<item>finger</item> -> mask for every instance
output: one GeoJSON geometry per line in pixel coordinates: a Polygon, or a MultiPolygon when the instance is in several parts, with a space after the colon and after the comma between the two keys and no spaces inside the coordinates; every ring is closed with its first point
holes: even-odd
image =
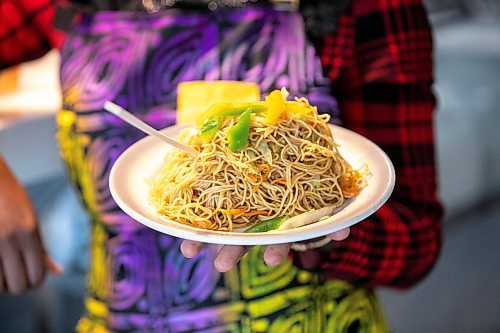
{"type": "Polygon", "coordinates": [[[238,245],[224,245],[219,252],[216,257],[214,261],[214,265],[217,270],[222,273],[231,270],[238,262],[243,255],[249,251],[251,247],[247,247],[238,245]]]}
{"type": "Polygon", "coordinates": [[[62,266],[60,265],[55,261],[47,254],[45,254],[44,257],[45,266],[50,273],[54,275],[60,275],[64,273],[64,270],[62,266]]]}
{"type": "Polygon", "coordinates": [[[188,240],[183,240],[180,247],[182,254],[187,258],[192,258],[196,256],[206,245],[205,243],[188,240]]]}
{"type": "Polygon", "coordinates": [[[321,263],[321,256],[319,252],[314,250],[308,250],[310,251],[300,252],[296,252],[296,255],[302,267],[307,270],[312,269],[319,266],[321,263]]]}
{"type": "Polygon", "coordinates": [[[0,294],[4,292],[5,288],[4,281],[4,277],[3,270],[1,262],[0,263],[0,294]]]}
{"type": "Polygon", "coordinates": [[[265,250],[263,257],[264,257],[264,260],[268,266],[275,266],[281,263],[287,258],[291,245],[291,244],[287,243],[289,244],[284,244],[268,245],[265,250]]]}
{"type": "Polygon", "coordinates": [[[46,271],[54,275],[60,275],[64,273],[64,268],[58,263],[54,260],[52,258],[48,253],[44,246],[39,232],[37,230],[37,236],[42,250],[41,252],[46,271]]]}
{"type": "Polygon", "coordinates": [[[21,253],[24,264],[29,286],[34,287],[38,286],[42,282],[45,272],[45,264],[43,259],[44,251],[37,229],[31,233],[23,234],[18,237],[20,244],[21,253]]]}
{"type": "Polygon", "coordinates": [[[15,246],[14,242],[9,239],[5,239],[0,242],[0,248],[2,267],[4,274],[6,290],[14,294],[19,294],[23,292],[27,289],[27,280],[25,272],[24,265],[19,249],[15,246]]]}
{"type": "Polygon", "coordinates": [[[347,228],[340,230],[329,235],[330,238],[335,241],[341,241],[345,239],[349,236],[350,232],[350,228],[347,228]]]}

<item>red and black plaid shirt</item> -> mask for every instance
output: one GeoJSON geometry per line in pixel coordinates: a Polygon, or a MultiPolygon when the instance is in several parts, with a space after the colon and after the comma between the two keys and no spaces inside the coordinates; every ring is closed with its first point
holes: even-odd
{"type": "MultiPolygon", "coordinates": [[[[435,102],[432,92],[432,45],[431,34],[425,11],[420,0],[354,0],[350,9],[339,18],[335,34],[327,36],[319,46],[322,62],[332,82],[332,92],[338,99],[345,127],[354,130],[378,144],[388,155],[395,165],[397,179],[395,191],[389,201],[369,219],[354,226],[348,239],[334,244],[333,249],[313,250],[303,255],[295,254],[296,263],[326,273],[329,277],[346,280],[358,285],[373,287],[383,285],[406,287],[415,283],[427,273],[436,261],[441,241],[441,207],[436,196],[436,176],[434,156],[433,117],[435,102]]],[[[38,57],[60,42],[62,36],[53,30],[54,0],[3,0],[0,4],[0,68],[38,57]]]]}
{"type": "Polygon", "coordinates": [[[391,198],[382,208],[365,221],[353,227],[347,240],[336,243],[332,251],[318,250],[306,255],[308,266],[314,264],[333,278],[343,279],[358,285],[371,286],[388,285],[402,287],[410,286],[422,278],[430,269],[437,259],[441,242],[441,222],[442,210],[436,196],[436,172],[434,158],[433,117],[435,102],[431,87],[433,82],[432,49],[432,38],[425,10],[420,0],[354,0],[351,11],[340,17],[336,33],[326,37],[321,48],[322,62],[332,81],[332,91],[338,99],[345,127],[355,131],[377,143],[388,155],[394,164],[396,171],[396,188],[391,198]]]}
{"type": "Polygon", "coordinates": [[[52,28],[55,9],[55,0],[0,0],[0,69],[40,57],[54,47],[60,45],[63,35],[52,28]]]}

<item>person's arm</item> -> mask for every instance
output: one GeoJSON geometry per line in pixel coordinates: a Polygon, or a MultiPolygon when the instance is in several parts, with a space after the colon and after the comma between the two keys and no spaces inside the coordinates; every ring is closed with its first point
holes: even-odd
{"type": "Polygon", "coordinates": [[[2,0],[0,3],[0,70],[23,62],[35,59],[45,54],[52,48],[59,45],[62,40],[63,34],[53,29],[53,21],[55,13],[56,4],[56,0],[2,0]]]}
{"type": "Polygon", "coordinates": [[[354,0],[351,13],[341,16],[336,34],[327,37],[321,47],[322,61],[333,83],[332,90],[338,98],[344,126],[359,133],[375,142],[388,154],[396,169],[396,185],[393,195],[383,207],[368,219],[352,227],[350,236],[342,242],[336,242],[332,246],[302,254],[294,253],[297,265],[323,272],[330,278],[346,280],[354,284],[371,287],[386,285],[401,287],[408,287],[419,281],[433,266],[440,250],[442,210],[436,196],[436,173],[434,155],[433,116],[435,101],[431,88],[433,80],[432,67],[432,44],[430,28],[420,0],[392,1],[354,0]]]}
{"type": "Polygon", "coordinates": [[[17,294],[38,286],[42,281],[47,271],[57,274],[61,273],[61,269],[54,263],[45,250],[39,232],[37,224],[37,218],[28,195],[16,179],[0,154],[0,293],[5,292],[17,294]]]}

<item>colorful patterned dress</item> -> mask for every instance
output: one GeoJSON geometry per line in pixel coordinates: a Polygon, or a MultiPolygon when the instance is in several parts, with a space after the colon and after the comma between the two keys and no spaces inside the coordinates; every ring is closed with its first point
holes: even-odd
{"type": "Polygon", "coordinates": [[[195,80],[240,80],[258,83],[263,94],[285,85],[293,95],[307,96],[314,105],[338,119],[337,106],[315,50],[305,37],[302,15],[295,11],[279,11],[270,6],[248,6],[240,9],[196,12],[173,9],[152,14],[137,12],[102,12],[85,17],[68,36],[61,50],[61,78],[65,109],[58,114],[58,137],[63,158],[91,216],[91,264],[87,282],[86,311],[76,327],[79,332],[305,332],[385,332],[386,328],[380,306],[372,290],[355,287],[347,282],[331,279],[298,268],[289,260],[276,267],[267,267],[262,260],[262,247],[256,247],[242,259],[236,268],[225,274],[218,273],[213,266],[214,250],[211,246],[193,259],[186,259],[179,250],[181,240],[155,232],[134,221],[120,210],[110,196],[108,178],[111,167],[121,152],[141,137],[141,133],[101,109],[105,100],[115,101],[155,127],[160,128],[175,124],[176,87],[179,82],[195,80]]]}

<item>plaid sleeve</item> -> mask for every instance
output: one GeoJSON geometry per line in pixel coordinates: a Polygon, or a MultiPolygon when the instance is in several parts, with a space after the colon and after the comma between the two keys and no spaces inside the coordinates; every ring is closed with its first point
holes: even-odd
{"type": "Polygon", "coordinates": [[[394,164],[396,171],[396,188],[388,202],[370,218],[352,227],[350,236],[344,241],[336,242],[333,246],[300,254],[293,254],[298,265],[317,269],[332,278],[347,280],[354,284],[371,287],[383,285],[407,287],[417,282],[431,269],[437,258],[441,241],[441,219],[442,211],[436,195],[436,174],[434,158],[433,117],[435,100],[431,90],[432,82],[432,43],[430,29],[424,8],[419,0],[354,0],[350,12],[340,17],[338,27],[334,35],[327,36],[321,46],[322,62],[332,81],[332,91],[338,98],[344,125],[377,143],[388,155],[394,164]]]}
{"type": "Polygon", "coordinates": [[[47,52],[53,47],[59,45],[62,39],[62,34],[57,32],[53,28],[53,20],[55,12],[55,0],[0,0],[0,69],[2,69],[26,61],[34,59],[41,56],[47,52]]]}

